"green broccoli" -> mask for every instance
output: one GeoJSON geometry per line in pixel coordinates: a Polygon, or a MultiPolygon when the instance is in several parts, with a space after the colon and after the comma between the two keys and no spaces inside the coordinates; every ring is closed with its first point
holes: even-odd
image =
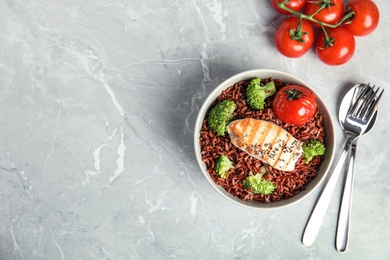
{"type": "Polygon", "coordinates": [[[303,151],[303,155],[305,159],[305,163],[307,164],[311,161],[314,156],[324,155],[325,153],[325,145],[316,139],[312,139],[307,143],[303,143],[302,146],[303,151]]]}
{"type": "Polygon", "coordinates": [[[233,117],[233,113],[236,108],[236,104],[231,100],[223,100],[215,105],[210,111],[208,118],[208,125],[213,132],[220,136],[225,136],[223,135],[227,132],[226,128],[227,126],[230,122],[233,117]]]}
{"type": "Polygon", "coordinates": [[[270,194],[274,191],[276,187],[274,183],[272,181],[268,181],[262,178],[263,174],[261,173],[255,174],[254,176],[252,172],[250,172],[247,178],[246,177],[243,181],[244,188],[248,188],[250,189],[256,194],[260,193],[265,195],[270,194]]]}
{"type": "Polygon", "coordinates": [[[261,79],[259,78],[256,78],[252,79],[248,86],[246,90],[246,101],[249,106],[253,109],[257,110],[261,110],[264,109],[265,101],[266,98],[271,96],[275,94],[276,93],[276,89],[274,83],[275,82],[270,81],[270,82],[264,85],[261,83],[261,79]]]}
{"type": "Polygon", "coordinates": [[[227,155],[222,155],[216,159],[215,164],[215,169],[218,174],[223,178],[225,179],[228,171],[230,170],[228,169],[234,168],[232,161],[231,162],[227,155]]]}

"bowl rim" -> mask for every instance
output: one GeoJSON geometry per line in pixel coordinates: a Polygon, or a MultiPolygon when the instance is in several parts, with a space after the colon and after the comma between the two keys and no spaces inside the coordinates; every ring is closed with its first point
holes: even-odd
{"type": "Polygon", "coordinates": [[[207,96],[198,112],[194,128],[194,146],[195,154],[199,167],[209,183],[221,196],[237,205],[252,209],[271,210],[279,209],[296,204],[306,198],[315,190],[319,187],[328,174],[334,157],[335,152],[336,138],[333,119],[329,111],[324,102],[315,90],[307,83],[293,74],[273,69],[254,69],[241,72],[228,78],[221,83],[207,96]],[[200,134],[200,130],[205,116],[210,107],[211,103],[220,95],[223,90],[231,86],[235,83],[241,80],[247,80],[255,77],[266,78],[271,77],[275,79],[280,79],[292,84],[298,84],[308,88],[316,95],[317,104],[320,109],[324,119],[327,123],[325,126],[326,130],[326,137],[325,141],[326,145],[326,150],[325,159],[322,163],[319,170],[324,172],[319,178],[317,176],[307,184],[304,186],[308,189],[303,190],[291,198],[269,203],[263,203],[255,201],[243,201],[240,199],[225,191],[225,189],[218,185],[211,179],[210,175],[207,171],[204,162],[202,161],[201,150],[199,142],[200,134]]]}

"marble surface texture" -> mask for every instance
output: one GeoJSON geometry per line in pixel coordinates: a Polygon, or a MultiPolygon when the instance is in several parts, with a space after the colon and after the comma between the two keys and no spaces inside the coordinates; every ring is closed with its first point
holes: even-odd
{"type": "Polygon", "coordinates": [[[376,0],[382,14],[378,29],[371,36],[356,38],[357,48],[353,59],[343,66],[330,67],[320,62],[313,49],[301,59],[289,59],[279,55],[273,45],[273,35],[284,18],[277,14],[266,0],[159,0],[80,1],[72,0],[1,0],[0,8],[0,259],[295,259],[389,259],[390,221],[389,157],[390,99],[390,50],[388,44],[390,40],[390,3],[385,0],[376,0]],[[370,82],[386,89],[380,108],[380,116],[374,129],[359,141],[357,157],[350,244],[347,253],[341,254],[335,250],[335,231],[342,186],[342,180],[338,184],[316,241],[310,248],[301,243],[302,233],[321,188],[296,205],[278,210],[261,211],[240,207],[227,201],[213,190],[200,171],[195,158],[193,146],[193,128],[199,108],[210,92],[226,78],[248,69],[278,69],[295,75],[312,85],[329,107],[336,127],[338,156],[341,150],[344,137],[337,120],[338,107],[344,93],[356,82],[370,82]]]}

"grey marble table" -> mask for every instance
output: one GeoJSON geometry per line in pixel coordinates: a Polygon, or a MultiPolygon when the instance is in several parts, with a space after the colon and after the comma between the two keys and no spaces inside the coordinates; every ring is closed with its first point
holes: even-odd
{"type": "Polygon", "coordinates": [[[313,50],[300,59],[288,59],[277,53],[272,41],[276,28],[284,18],[274,12],[268,1],[175,0],[153,1],[127,0],[116,1],[34,0],[2,0],[0,7],[0,259],[279,259],[388,259],[390,255],[389,157],[390,98],[390,34],[389,1],[376,0],[383,16],[377,29],[371,36],[357,38],[357,51],[349,63],[334,68],[320,63],[313,50]],[[193,128],[199,108],[209,93],[225,79],[244,70],[265,68],[282,70],[295,75],[312,85],[328,105],[336,125],[338,156],[343,142],[343,133],[337,123],[338,106],[344,93],[356,82],[370,82],[386,89],[380,108],[380,115],[376,127],[360,141],[358,147],[350,245],[346,253],[340,254],[334,248],[336,224],[343,181],[338,184],[317,239],[311,248],[301,244],[301,237],[311,211],[320,193],[321,187],[300,203],[283,209],[264,212],[240,207],[227,201],[215,192],[202,175],[195,159],[193,145],[193,128]]]}

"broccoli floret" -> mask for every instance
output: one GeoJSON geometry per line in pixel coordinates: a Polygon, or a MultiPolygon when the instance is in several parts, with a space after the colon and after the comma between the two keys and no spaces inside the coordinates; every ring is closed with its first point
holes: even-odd
{"type": "Polygon", "coordinates": [[[319,141],[316,139],[312,139],[307,143],[303,143],[302,146],[303,152],[303,156],[305,159],[305,163],[307,164],[312,160],[314,156],[324,155],[326,150],[324,144],[319,141]]]}
{"type": "Polygon", "coordinates": [[[265,85],[261,84],[261,79],[259,78],[256,78],[252,79],[246,90],[246,101],[247,103],[251,108],[256,110],[260,110],[264,109],[265,101],[266,98],[271,96],[275,94],[276,93],[276,89],[274,84],[275,83],[271,81],[265,85]]]}
{"type": "Polygon", "coordinates": [[[225,179],[228,171],[230,171],[228,170],[235,167],[228,157],[227,155],[222,155],[216,159],[215,165],[215,169],[216,171],[221,177],[225,179]]]}
{"type": "Polygon", "coordinates": [[[272,181],[268,181],[262,178],[263,174],[259,173],[254,175],[252,174],[254,173],[250,172],[247,178],[244,179],[243,182],[244,187],[250,189],[256,194],[260,193],[265,195],[270,194],[274,191],[276,187],[274,183],[272,181]]]}
{"type": "Polygon", "coordinates": [[[231,100],[223,100],[215,105],[210,111],[208,118],[208,125],[213,132],[220,136],[222,136],[227,132],[226,127],[230,122],[233,117],[233,113],[236,108],[236,104],[231,100]]]}

